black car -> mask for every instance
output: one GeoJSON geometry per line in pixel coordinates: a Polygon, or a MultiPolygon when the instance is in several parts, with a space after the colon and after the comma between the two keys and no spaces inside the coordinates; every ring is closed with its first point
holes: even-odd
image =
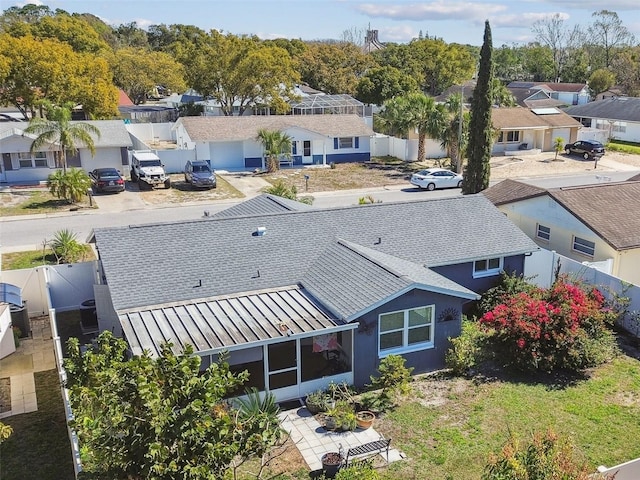
{"type": "Polygon", "coordinates": [[[90,172],[89,176],[92,182],[92,189],[96,192],[100,193],[107,192],[121,192],[125,190],[125,180],[117,169],[113,168],[98,168],[90,172]]]}
{"type": "Polygon", "coordinates": [[[565,145],[565,153],[568,155],[577,154],[584,158],[585,160],[592,159],[601,157],[606,152],[603,144],[597,141],[589,140],[582,140],[569,144],[565,145]]]}

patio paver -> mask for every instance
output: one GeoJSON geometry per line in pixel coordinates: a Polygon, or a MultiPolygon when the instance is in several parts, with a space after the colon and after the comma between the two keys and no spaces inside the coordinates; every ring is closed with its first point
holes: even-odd
{"type": "MultiPolygon", "coordinates": [[[[358,429],[352,432],[339,432],[327,431],[305,407],[284,411],[279,414],[282,428],[291,434],[291,439],[299,450],[306,463],[312,471],[322,469],[321,457],[325,452],[338,451],[341,446],[345,453],[348,449],[381,439],[381,435],[372,427],[366,430],[358,429]]],[[[389,463],[403,459],[405,455],[396,449],[389,449],[389,463]]]]}

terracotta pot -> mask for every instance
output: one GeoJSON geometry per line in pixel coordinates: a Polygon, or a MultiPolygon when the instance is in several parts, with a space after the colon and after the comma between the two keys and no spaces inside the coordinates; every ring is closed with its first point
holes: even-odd
{"type": "Polygon", "coordinates": [[[360,428],[364,429],[368,429],[373,425],[375,418],[375,414],[370,411],[361,411],[356,413],[357,423],[360,428]]]}
{"type": "Polygon", "coordinates": [[[334,478],[341,466],[344,459],[339,452],[329,452],[324,454],[321,458],[322,466],[323,473],[326,478],[334,478]]]}

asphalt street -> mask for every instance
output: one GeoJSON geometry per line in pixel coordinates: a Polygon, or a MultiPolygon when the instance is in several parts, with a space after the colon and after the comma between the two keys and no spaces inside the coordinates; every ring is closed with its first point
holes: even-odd
{"type": "MultiPolygon", "coordinates": [[[[79,240],[86,240],[94,228],[134,225],[163,222],[184,221],[202,218],[206,212],[213,214],[236,203],[226,201],[178,206],[145,206],[115,212],[108,205],[97,210],[15,217],[5,217],[0,219],[0,248],[2,252],[37,249],[57,231],[65,227],[77,233],[79,240]]],[[[408,184],[360,190],[324,192],[314,194],[314,207],[326,208],[356,205],[362,196],[371,195],[375,199],[383,202],[412,201],[428,198],[447,198],[460,195],[460,189],[439,190],[431,192],[419,190],[408,184]]],[[[520,180],[544,188],[552,188],[564,186],[592,184],[596,183],[625,180],[637,172],[622,171],[616,172],[596,173],[528,178],[523,176],[520,180]]],[[[249,188],[245,193],[249,196],[259,193],[249,188]]],[[[99,199],[103,204],[113,199],[106,196],[99,199]]]]}

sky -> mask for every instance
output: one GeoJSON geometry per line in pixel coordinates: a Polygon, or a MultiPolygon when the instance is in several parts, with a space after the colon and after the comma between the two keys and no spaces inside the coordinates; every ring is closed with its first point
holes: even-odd
{"type": "Polygon", "coordinates": [[[448,43],[481,45],[483,40],[484,20],[489,20],[491,26],[493,46],[520,44],[535,40],[530,26],[538,20],[559,14],[569,28],[575,25],[586,27],[594,21],[592,14],[603,9],[616,12],[623,23],[640,42],[640,0],[554,0],[496,0],[490,1],[460,0],[410,1],[302,0],[110,0],[106,1],[86,0],[40,0],[11,4],[10,0],[1,2],[2,9],[32,3],[46,5],[53,10],[59,8],[71,13],[92,13],[111,25],[135,22],[143,28],[156,24],[179,24],[194,25],[206,31],[213,29],[234,34],[253,34],[263,39],[283,38],[308,40],[341,39],[345,31],[364,34],[367,29],[378,30],[378,37],[381,42],[405,43],[418,36],[421,30],[424,36],[437,37],[448,43]]]}

